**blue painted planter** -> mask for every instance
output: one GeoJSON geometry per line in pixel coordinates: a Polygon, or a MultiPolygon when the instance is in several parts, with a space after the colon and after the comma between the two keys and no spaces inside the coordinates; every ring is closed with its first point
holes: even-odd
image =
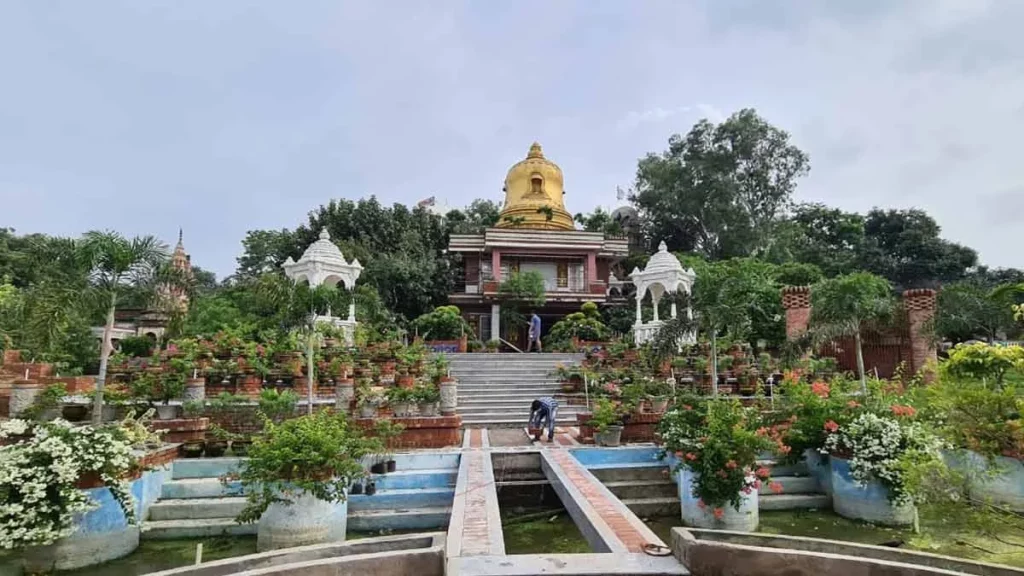
{"type": "MultiPolygon", "coordinates": [[[[140,534],[138,525],[130,526],[123,512],[107,487],[83,490],[99,507],[75,518],[74,523],[75,531],[69,536],[49,546],[36,547],[29,550],[24,555],[25,567],[28,572],[47,572],[57,570],[70,570],[98,564],[126,556],[138,547],[140,534]]],[[[131,492],[134,499],[136,519],[139,523],[144,519],[150,505],[159,497],[162,485],[170,476],[170,465],[146,472],[139,478],[131,482],[131,492]]]]}
{"type": "Polygon", "coordinates": [[[827,495],[831,497],[833,492],[832,480],[832,476],[829,456],[820,454],[817,450],[809,449],[804,451],[804,457],[808,472],[815,480],[818,488],[827,495]]]}
{"type": "Polygon", "coordinates": [[[839,516],[879,524],[896,526],[913,524],[916,512],[914,505],[895,507],[889,502],[889,490],[879,481],[873,480],[862,486],[857,484],[851,476],[849,462],[845,459],[833,456],[829,458],[831,473],[833,509],[839,516]]]}
{"type": "Polygon", "coordinates": [[[699,499],[694,494],[694,484],[699,475],[686,467],[680,467],[675,475],[681,506],[681,516],[685,525],[690,527],[749,532],[755,531],[759,523],[758,494],[757,490],[751,490],[750,494],[741,496],[741,504],[738,509],[728,504],[724,507],[724,514],[722,518],[716,518],[710,506],[701,507],[698,503],[699,499]]]}
{"type": "Polygon", "coordinates": [[[261,552],[284,548],[314,544],[345,541],[347,524],[348,502],[334,503],[323,501],[305,492],[288,494],[291,504],[275,503],[270,505],[260,518],[257,531],[257,551],[261,552]]]}
{"type": "Polygon", "coordinates": [[[968,450],[960,450],[947,454],[945,460],[950,467],[963,473],[966,478],[969,495],[973,498],[1008,508],[1017,512],[1024,512],[1024,463],[1017,459],[999,456],[989,459],[982,455],[968,450]]]}

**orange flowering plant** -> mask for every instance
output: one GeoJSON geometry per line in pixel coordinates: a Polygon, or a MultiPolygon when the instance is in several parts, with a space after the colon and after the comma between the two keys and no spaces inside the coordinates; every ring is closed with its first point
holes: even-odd
{"type": "Polygon", "coordinates": [[[856,390],[856,383],[842,378],[835,378],[828,382],[820,381],[808,382],[791,374],[787,374],[781,386],[780,404],[773,414],[765,415],[766,420],[759,432],[774,439],[780,448],[784,461],[793,462],[800,460],[806,450],[818,450],[823,446],[830,429],[853,419],[864,410],[861,397],[852,393],[856,390]]]}
{"type": "MultiPolygon", "coordinates": [[[[673,453],[679,461],[677,468],[686,467],[695,473],[694,494],[703,505],[714,508],[717,517],[721,510],[727,503],[739,510],[742,495],[761,488],[762,482],[770,482],[770,471],[756,464],[759,455],[776,447],[772,439],[756,432],[756,410],[742,406],[737,400],[693,398],[679,398],[672,411],[667,412],[658,427],[666,453],[673,453]]],[[[781,491],[781,485],[770,483],[773,491],[781,491]]]]}

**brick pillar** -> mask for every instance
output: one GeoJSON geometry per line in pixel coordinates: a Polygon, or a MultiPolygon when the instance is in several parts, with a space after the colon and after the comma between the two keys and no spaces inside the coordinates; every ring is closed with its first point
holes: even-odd
{"type": "Polygon", "coordinates": [[[783,288],[781,292],[782,304],[785,310],[786,328],[787,339],[794,339],[806,332],[811,314],[810,286],[788,286],[783,288]]]}
{"type": "Polygon", "coordinates": [[[935,342],[931,327],[931,322],[936,310],[936,291],[932,289],[912,289],[903,292],[903,301],[908,317],[911,357],[911,368],[914,373],[923,372],[923,376],[926,382],[932,382],[935,377],[934,371],[928,368],[937,364],[937,355],[935,342]]]}

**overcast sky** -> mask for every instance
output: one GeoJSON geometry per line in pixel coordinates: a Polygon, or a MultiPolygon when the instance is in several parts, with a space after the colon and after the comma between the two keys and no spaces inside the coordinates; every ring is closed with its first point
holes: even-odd
{"type": "Polygon", "coordinates": [[[631,185],[639,156],[664,149],[669,134],[686,132],[701,116],[716,120],[749,106],[789,133],[811,158],[811,173],[798,188],[798,197],[863,212],[874,206],[924,208],[938,220],[946,237],[976,248],[988,265],[1024,267],[1020,246],[1024,231],[1024,43],[1019,38],[1024,2],[1013,0],[887,0],[785,1],[743,0],[430,2],[76,1],[6,0],[0,3],[0,226],[72,236],[94,228],[113,228],[127,234],[153,233],[172,243],[181,225],[194,262],[223,276],[233,271],[247,229],[296,227],[310,210],[332,198],[376,195],[381,201],[411,203],[434,194],[455,207],[478,197],[500,200],[504,173],[537,140],[565,172],[568,210],[576,212],[615,203],[615,187],[631,185]]]}

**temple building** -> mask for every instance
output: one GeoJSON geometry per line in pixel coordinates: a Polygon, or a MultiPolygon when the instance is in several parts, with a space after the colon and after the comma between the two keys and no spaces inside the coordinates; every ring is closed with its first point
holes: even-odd
{"type": "MultiPolygon", "coordinates": [[[[112,341],[116,348],[121,339],[129,337],[146,337],[156,341],[162,340],[168,324],[173,314],[188,311],[188,295],[182,287],[169,284],[164,284],[157,287],[153,305],[143,308],[120,308],[116,310],[114,327],[112,333],[112,341]]],[[[179,237],[170,261],[173,269],[179,274],[190,277],[192,273],[191,258],[185,251],[183,243],[183,231],[179,229],[179,237]]],[[[102,340],[104,326],[91,328],[92,333],[98,340],[102,340]]]]}
{"type": "Polygon", "coordinates": [[[501,293],[501,283],[517,272],[535,271],[545,280],[546,303],[535,311],[541,316],[544,334],[557,319],[577,310],[585,302],[605,303],[617,296],[618,281],[613,274],[616,264],[629,253],[627,238],[607,236],[603,233],[576,230],[572,216],[564,206],[563,174],[559,166],[545,158],[540,145],[534,142],[525,158],[511,167],[504,182],[505,201],[497,225],[479,234],[450,236],[449,252],[461,254],[465,272],[464,282],[449,298],[450,303],[459,306],[464,316],[477,331],[477,337],[484,342],[500,338],[516,346],[525,345],[526,335],[525,327],[501,325],[501,307],[508,304],[501,293]]]}

